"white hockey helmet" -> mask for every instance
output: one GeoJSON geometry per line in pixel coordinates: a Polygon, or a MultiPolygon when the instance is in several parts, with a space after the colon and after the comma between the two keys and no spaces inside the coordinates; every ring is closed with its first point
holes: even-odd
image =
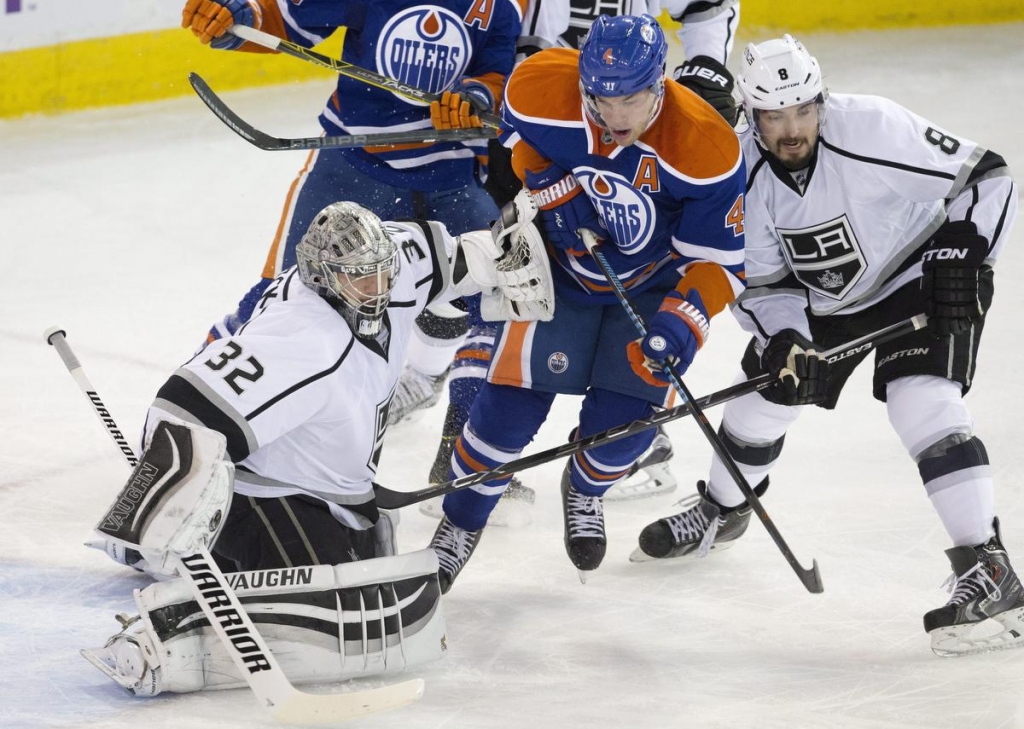
{"type": "Polygon", "coordinates": [[[399,265],[397,249],[377,215],[363,207],[351,202],[336,202],[319,212],[296,247],[296,259],[301,280],[335,307],[359,338],[372,338],[380,332],[383,316],[388,305],[399,265]]]}
{"type": "Polygon", "coordinates": [[[774,39],[758,44],[748,44],[743,55],[740,72],[736,78],[736,85],[740,93],[748,122],[758,136],[757,111],[779,109],[815,101],[819,103],[819,122],[824,124],[824,114],[828,93],[823,83],[821,71],[816,59],[810,55],[803,45],[789,34],[785,34],[781,39],[774,39]]]}

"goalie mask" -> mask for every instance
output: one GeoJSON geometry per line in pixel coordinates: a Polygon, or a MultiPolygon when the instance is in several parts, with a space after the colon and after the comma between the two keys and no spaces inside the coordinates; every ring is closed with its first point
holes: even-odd
{"type": "Polygon", "coordinates": [[[372,338],[379,334],[399,266],[396,246],[385,230],[379,218],[369,210],[351,202],[337,202],[327,207],[318,214],[295,249],[300,280],[335,307],[359,338],[372,338]]]}

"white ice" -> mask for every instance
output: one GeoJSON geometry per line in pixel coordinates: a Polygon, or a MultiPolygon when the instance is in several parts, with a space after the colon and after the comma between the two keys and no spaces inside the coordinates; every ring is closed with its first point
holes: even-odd
{"type": "MultiPolygon", "coordinates": [[[[677,494],[608,506],[609,553],[602,568],[581,586],[563,550],[557,462],[521,473],[538,494],[530,527],[491,530],[447,599],[450,653],[444,661],[417,672],[427,683],[426,695],[414,706],[351,723],[360,727],[1024,727],[1024,650],[942,660],[930,653],[920,616],[945,601],[947,538],[879,403],[871,399],[866,367],[851,382],[836,413],[809,412],[792,430],[765,505],[802,564],[820,564],[826,592],[807,594],[757,520],[737,547],[701,562],[632,564],[626,560],[643,525],[668,513],[705,473],[711,450],[692,420],[672,424],[677,494]]],[[[288,186],[303,160],[303,153],[260,151],[234,136],[192,96],[158,104],[0,122],[0,243],[7,272],[0,298],[0,727],[259,727],[272,724],[247,690],[141,699],[130,697],[79,657],[78,648],[99,645],[116,630],[113,613],[134,610],[129,594],[147,580],[81,545],[128,472],[42,331],[59,324],[117,423],[131,438],[158,386],[257,277],[288,186]]],[[[833,90],[883,94],[1001,154],[1024,176],[1023,25],[1007,26],[805,36],[833,90]]],[[[1024,501],[1021,477],[1024,399],[1017,375],[1024,290],[1014,284],[1024,263],[1024,227],[1018,225],[999,262],[995,303],[986,326],[976,385],[967,399],[992,461],[1006,545],[1024,569],[1024,501]]],[[[324,81],[225,95],[242,116],[279,137],[317,134],[315,118],[332,82],[324,81]]],[[[379,480],[395,488],[420,488],[434,454],[444,404],[391,432],[379,480]]],[[[708,347],[684,379],[695,394],[710,392],[730,384],[745,340],[727,313],[716,319],[708,347]]],[[[549,448],[565,439],[576,417],[578,399],[560,400],[532,448],[549,448]]],[[[412,508],[403,513],[399,546],[408,551],[426,546],[435,523],[412,508]]],[[[368,679],[333,690],[350,690],[384,683],[368,679]]]]}

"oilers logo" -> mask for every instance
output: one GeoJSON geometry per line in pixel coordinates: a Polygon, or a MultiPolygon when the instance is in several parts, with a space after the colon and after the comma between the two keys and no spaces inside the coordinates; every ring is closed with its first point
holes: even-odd
{"type": "Polygon", "coordinates": [[[632,185],[630,181],[621,176],[607,171],[588,168],[575,168],[575,175],[595,206],[602,222],[622,252],[628,252],[641,248],[649,242],[654,232],[655,211],[652,200],[632,185]]]}
{"type": "Polygon", "coordinates": [[[550,355],[547,362],[548,369],[555,374],[561,374],[567,371],[569,364],[568,356],[561,352],[555,352],[550,355]]]}
{"type": "MultiPolygon", "coordinates": [[[[452,85],[456,79],[463,75],[472,54],[470,37],[462,19],[447,9],[431,5],[420,5],[399,12],[382,28],[376,51],[376,64],[379,72],[403,83],[435,93],[439,93],[452,85]]],[[[408,103],[419,105],[426,104],[399,97],[408,103]]]]}

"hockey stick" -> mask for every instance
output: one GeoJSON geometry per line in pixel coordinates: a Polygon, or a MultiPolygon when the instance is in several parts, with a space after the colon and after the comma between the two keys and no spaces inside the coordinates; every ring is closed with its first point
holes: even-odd
{"type": "MultiPolygon", "coordinates": [[[[335,723],[381,711],[397,708],[421,698],[425,681],[417,679],[365,691],[331,694],[310,694],[297,690],[288,679],[207,549],[203,547],[193,554],[175,555],[179,573],[189,584],[196,601],[259,702],[277,720],[288,723],[335,723]]],[[[132,467],[137,466],[137,458],[124,440],[106,409],[100,414],[99,398],[66,340],[65,331],[53,326],[44,333],[47,342],[56,348],[69,371],[93,405],[118,449],[132,467]]]]}
{"type": "Polygon", "coordinates": [[[427,129],[399,132],[386,132],[378,134],[354,135],[333,135],[312,137],[286,138],[274,137],[255,128],[232,111],[197,73],[191,72],[188,77],[189,81],[196,93],[217,118],[238,135],[255,146],[263,150],[272,151],[395,145],[399,144],[459,141],[497,137],[497,131],[491,127],[444,130],[427,129]]]}
{"type": "MultiPolygon", "coordinates": [[[[331,70],[341,75],[396,94],[410,100],[426,104],[440,99],[441,95],[416,87],[338,59],[334,59],[306,48],[300,45],[248,26],[236,24],[231,27],[228,32],[237,37],[268,49],[277,51],[331,70]]],[[[500,122],[499,117],[493,113],[481,112],[477,115],[485,126],[497,128],[500,122]]]]}
{"type": "MultiPolygon", "coordinates": [[[[823,593],[823,585],[816,560],[812,560],[811,568],[804,568],[798,561],[762,505],[758,496],[746,480],[720,438],[693,397],[672,363],[666,360],[661,365],[684,402],[689,402],[698,425],[749,504],[761,520],[766,529],[807,590],[812,593],[823,593]]],[[[589,230],[580,228],[579,233],[592,257],[601,269],[617,298],[642,338],[647,336],[647,326],[616,274],[599,248],[596,236],[589,230]]]]}
{"type": "MultiPolygon", "coordinates": [[[[414,491],[397,491],[374,483],[377,506],[385,509],[397,509],[470,487],[479,483],[529,469],[601,445],[619,440],[693,414],[693,403],[686,402],[673,408],[661,411],[640,419],[503,464],[491,470],[473,473],[450,481],[414,491]]],[[[903,336],[926,326],[927,318],[923,313],[826,351],[822,355],[831,363],[874,348],[884,342],[903,336]]],[[[701,409],[715,406],[750,393],[764,389],[772,383],[770,374],[763,374],[756,377],[712,393],[698,399],[695,404],[701,409]]]]}

